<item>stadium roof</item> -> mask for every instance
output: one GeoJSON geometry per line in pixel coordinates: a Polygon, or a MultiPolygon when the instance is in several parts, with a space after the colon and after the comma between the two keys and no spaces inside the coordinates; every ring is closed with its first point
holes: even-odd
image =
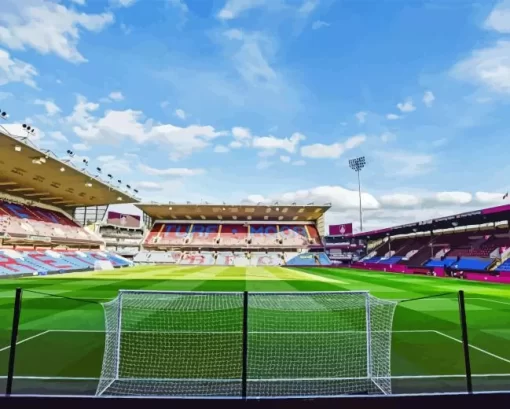
{"type": "Polygon", "coordinates": [[[316,221],[332,206],[328,205],[247,205],[203,204],[142,204],[135,205],[147,214],[154,220],[212,220],[216,221],[221,220],[230,221],[234,220],[245,221],[251,220],[258,221],[273,221],[277,222],[286,221],[316,221]]]}
{"type": "Polygon", "coordinates": [[[369,238],[377,238],[389,235],[389,236],[443,229],[450,229],[454,227],[462,227],[510,220],[510,205],[502,205],[494,207],[433,219],[387,228],[370,231],[366,232],[356,233],[348,237],[369,238]]]}
{"type": "Polygon", "coordinates": [[[50,151],[40,150],[25,138],[20,138],[9,135],[5,132],[0,131],[0,191],[29,200],[42,202],[60,207],[79,207],[105,205],[116,203],[128,203],[139,202],[134,196],[100,179],[98,175],[93,175],[84,170],[77,169],[70,161],[61,160],[50,151]]]}

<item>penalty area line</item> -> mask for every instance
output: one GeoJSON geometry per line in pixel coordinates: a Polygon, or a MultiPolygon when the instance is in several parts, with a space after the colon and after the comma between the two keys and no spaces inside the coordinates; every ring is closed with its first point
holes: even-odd
{"type": "MultiPolygon", "coordinates": [[[[50,330],[45,330],[47,331],[44,331],[29,337],[21,340],[16,343],[16,345],[19,345],[33,339],[43,335],[50,332],[50,330]]],[[[11,348],[11,346],[10,345],[0,349],[0,353],[1,352],[5,351],[11,348]]]]}
{"type": "MultiPolygon", "coordinates": [[[[510,363],[510,360],[490,352],[486,350],[471,344],[469,344],[469,347],[479,351],[494,358],[498,359],[505,362],[510,363]]],[[[437,334],[452,340],[458,343],[463,344],[462,340],[460,340],[452,336],[446,334],[440,331],[433,331],[437,334]]]]}

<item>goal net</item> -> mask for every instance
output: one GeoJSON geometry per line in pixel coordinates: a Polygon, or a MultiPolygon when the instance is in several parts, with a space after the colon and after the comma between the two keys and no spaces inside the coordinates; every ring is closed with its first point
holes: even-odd
{"type": "Polygon", "coordinates": [[[307,397],[336,396],[348,394],[391,394],[390,358],[392,321],[396,303],[379,299],[366,292],[251,293],[121,291],[116,299],[104,304],[106,323],[106,340],[102,371],[96,394],[100,396],[239,397],[307,397]]]}

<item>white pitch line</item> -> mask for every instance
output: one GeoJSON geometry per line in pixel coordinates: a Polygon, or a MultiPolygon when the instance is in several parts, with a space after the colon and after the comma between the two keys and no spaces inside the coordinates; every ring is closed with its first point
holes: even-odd
{"type": "MultiPolygon", "coordinates": [[[[23,380],[43,380],[66,381],[66,380],[73,381],[97,381],[102,378],[96,377],[74,377],[26,376],[15,376],[14,379],[23,380]]],[[[392,379],[424,379],[457,378],[465,378],[466,374],[460,374],[446,375],[443,374],[439,375],[399,375],[389,377],[392,379]]],[[[202,381],[234,381],[238,382],[242,379],[230,379],[212,378],[208,379],[192,378],[179,378],[169,379],[161,378],[162,381],[188,381],[186,382],[195,381],[199,382],[202,381]]],[[[367,379],[361,377],[359,378],[286,378],[282,381],[325,380],[346,379],[367,379]]],[[[478,378],[501,377],[510,377],[510,373],[502,373],[500,374],[473,374],[470,376],[478,378]]],[[[248,379],[248,381],[257,382],[261,382],[270,380],[272,379],[248,379]]],[[[0,376],[0,379],[7,379],[7,376],[0,376]]],[[[278,382],[283,380],[281,379],[277,379],[278,382]]],[[[127,378],[123,380],[133,379],[131,378],[127,378]]],[[[143,380],[150,380],[148,379],[140,379],[143,380]]]]}
{"type": "MultiPolygon", "coordinates": [[[[313,335],[322,334],[365,334],[367,331],[249,331],[249,334],[274,334],[305,335],[309,334],[313,335]]],[[[171,334],[198,334],[210,335],[233,334],[242,334],[242,330],[236,331],[131,331],[127,330],[123,333],[148,333],[171,334]]],[[[45,332],[78,333],[104,333],[107,331],[101,330],[84,330],[62,329],[50,329],[45,332]]],[[[433,333],[438,331],[432,330],[396,330],[391,333],[433,333]]],[[[371,331],[374,332],[387,332],[385,331],[371,331]]]]}
{"type": "MultiPolygon", "coordinates": [[[[502,357],[498,355],[492,353],[488,351],[478,347],[471,344],[469,344],[469,348],[470,347],[481,352],[500,360],[505,362],[510,363],[510,360],[502,357]]],[[[456,338],[439,331],[433,331],[440,335],[462,344],[463,342],[460,340],[456,338]]]]}
{"type": "MultiPolygon", "coordinates": [[[[23,343],[38,337],[50,332],[50,330],[46,330],[46,331],[41,332],[30,337],[24,339],[17,342],[16,345],[19,345],[23,343]]],[[[10,345],[0,349],[0,352],[2,352],[11,348],[11,346],[10,345]]]]}
{"type": "Polygon", "coordinates": [[[510,302],[506,302],[490,299],[486,298],[482,298],[481,297],[477,298],[465,298],[468,300],[480,300],[492,302],[506,305],[510,305],[510,302]]]}

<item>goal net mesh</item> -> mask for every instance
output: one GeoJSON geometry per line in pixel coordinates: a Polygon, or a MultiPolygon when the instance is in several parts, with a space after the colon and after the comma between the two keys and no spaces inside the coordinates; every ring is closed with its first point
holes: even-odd
{"type": "Polygon", "coordinates": [[[104,305],[106,321],[106,340],[102,371],[96,395],[103,396],[239,397],[243,396],[243,368],[246,374],[246,397],[306,397],[372,393],[391,394],[390,354],[392,322],[396,303],[379,299],[365,292],[267,293],[248,293],[246,360],[243,359],[244,293],[221,293],[122,291],[116,299],[104,305]]]}

